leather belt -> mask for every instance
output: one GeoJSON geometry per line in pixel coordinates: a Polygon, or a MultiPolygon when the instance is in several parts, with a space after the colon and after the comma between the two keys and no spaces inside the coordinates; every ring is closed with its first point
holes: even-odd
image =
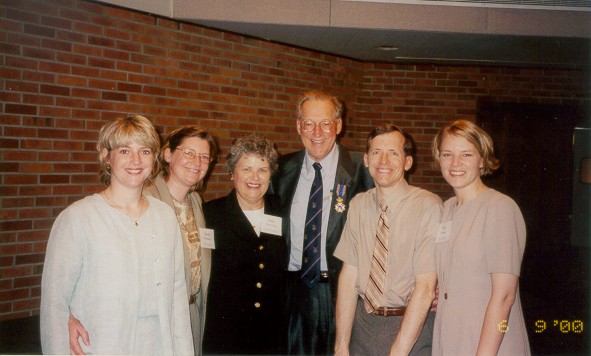
{"type": "Polygon", "coordinates": [[[371,313],[373,314],[386,317],[389,316],[400,316],[404,315],[406,308],[406,307],[380,307],[376,309],[371,313]]]}
{"type": "Polygon", "coordinates": [[[197,298],[196,299],[197,294],[194,294],[190,296],[189,299],[189,305],[193,304],[195,303],[197,298]]]}

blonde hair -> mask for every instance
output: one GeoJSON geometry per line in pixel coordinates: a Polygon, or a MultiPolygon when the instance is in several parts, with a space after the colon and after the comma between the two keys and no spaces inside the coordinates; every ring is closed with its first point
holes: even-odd
{"type": "Polygon", "coordinates": [[[493,142],[490,136],[481,128],[472,122],[465,120],[457,120],[447,124],[440,129],[433,141],[432,148],[432,152],[437,168],[439,168],[439,162],[440,148],[445,135],[451,135],[465,138],[467,140],[474,145],[479,154],[483,160],[483,166],[480,170],[480,175],[483,176],[490,174],[500,167],[500,161],[495,157],[494,152],[493,142]]]}
{"type": "Polygon", "coordinates": [[[344,105],[342,101],[337,97],[333,95],[320,91],[316,91],[308,91],[303,93],[298,102],[297,120],[302,120],[302,108],[304,103],[311,100],[330,101],[334,108],[334,120],[342,119],[344,111],[344,105]]]}
{"type": "Polygon", "coordinates": [[[150,179],[154,178],[159,173],[160,167],[159,160],[157,158],[160,151],[160,140],[155,128],[148,119],[140,115],[132,115],[118,119],[106,124],[101,128],[97,144],[97,148],[99,155],[100,168],[99,177],[99,182],[109,187],[111,180],[110,166],[108,164],[107,159],[113,149],[125,146],[134,142],[151,149],[154,155],[154,164],[150,179]],[[109,153],[104,157],[100,154],[105,148],[109,153]]]}

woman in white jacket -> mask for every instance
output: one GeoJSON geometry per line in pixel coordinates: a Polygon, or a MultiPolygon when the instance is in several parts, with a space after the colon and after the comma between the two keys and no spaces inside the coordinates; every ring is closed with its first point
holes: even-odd
{"type": "Polygon", "coordinates": [[[120,354],[193,355],[193,350],[184,269],[183,246],[175,214],[164,202],[141,194],[145,181],[158,172],[159,138],[152,124],[142,116],[134,115],[108,123],[101,130],[97,146],[101,165],[100,181],[108,187],[101,192],[87,197],[71,205],[58,216],[52,228],[47,249],[42,282],[41,319],[41,337],[43,352],[47,354],[69,354],[68,320],[70,313],[86,327],[91,343],[83,351],[88,354],[120,354]]]}

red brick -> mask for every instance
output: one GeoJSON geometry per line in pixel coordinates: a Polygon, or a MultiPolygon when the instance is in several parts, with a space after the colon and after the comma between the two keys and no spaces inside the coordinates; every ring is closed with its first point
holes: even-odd
{"type": "MultiPolygon", "coordinates": [[[[7,290],[12,288],[12,279],[4,279],[0,280],[0,290],[7,290]]],[[[0,257],[0,267],[5,267],[8,265],[4,265],[4,262],[5,258],[4,257],[0,257]]]]}
{"type": "Polygon", "coordinates": [[[21,187],[18,191],[18,195],[21,196],[31,196],[46,195],[50,195],[52,192],[52,187],[50,186],[42,186],[36,185],[38,186],[25,186],[21,187]]]}
{"type": "MultiPolygon", "coordinates": [[[[17,255],[15,258],[15,265],[32,264],[39,263],[43,263],[44,261],[45,254],[30,254],[28,255],[17,255]]],[[[17,280],[15,280],[15,287],[17,283],[17,280]]]]}
{"type": "Polygon", "coordinates": [[[57,95],[66,96],[70,95],[70,90],[69,88],[64,86],[50,85],[41,85],[40,90],[43,94],[44,93],[52,95],[57,95]]]}
{"type": "Polygon", "coordinates": [[[19,22],[34,23],[39,23],[40,17],[39,13],[35,13],[27,11],[22,11],[20,10],[7,8],[6,11],[6,17],[10,19],[17,20],[19,20],[19,22]]]}
{"type": "Polygon", "coordinates": [[[70,109],[68,108],[52,107],[40,107],[39,110],[39,115],[41,116],[45,116],[62,117],[66,118],[70,116],[70,109]]]}
{"type": "MultiPolygon", "coordinates": [[[[18,244],[1,244],[0,247],[0,255],[18,255],[22,254],[29,253],[32,251],[32,245],[29,243],[22,243],[18,244]]],[[[17,231],[19,226],[15,226],[17,231]]],[[[0,224],[5,224],[2,222],[0,222],[0,224]]]]}
{"type": "Polygon", "coordinates": [[[54,28],[59,28],[67,30],[71,29],[72,22],[69,20],[63,18],[48,16],[42,16],[40,22],[41,24],[47,26],[54,28]]]}
{"type": "Polygon", "coordinates": [[[7,197],[2,199],[2,207],[4,208],[8,208],[27,207],[34,206],[34,199],[32,198],[25,198],[21,197],[15,198],[7,198],[7,197]]]}
{"type": "MultiPolygon", "coordinates": [[[[19,232],[18,241],[21,242],[33,242],[40,241],[47,242],[47,240],[49,236],[49,231],[41,230],[36,230],[32,231],[23,231],[19,232]]],[[[38,252],[37,248],[37,244],[32,245],[34,246],[33,252],[38,252]]],[[[43,252],[46,250],[42,250],[43,252]]]]}
{"type": "Polygon", "coordinates": [[[0,291],[0,302],[3,302],[11,300],[23,299],[28,297],[29,295],[29,290],[27,289],[22,288],[20,289],[13,289],[6,291],[0,291]]]}
{"type": "Polygon", "coordinates": [[[103,100],[121,101],[126,102],[127,100],[127,96],[125,93],[115,92],[103,92],[101,96],[103,100]]]}
{"type": "Polygon", "coordinates": [[[40,304],[40,300],[39,295],[29,295],[32,297],[37,297],[35,298],[31,298],[24,300],[15,301],[13,304],[13,311],[17,312],[18,311],[23,311],[30,310],[34,308],[39,308],[40,304]]]}
{"type": "Polygon", "coordinates": [[[39,69],[40,71],[56,73],[62,73],[69,74],[70,72],[70,67],[68,64],[64,64],[53,62],[40,61],[39,64],[39,69]]]}
{"type": "Polygon", "coordinates": [[[36,173],[51,172],[52,170],[52,164],[46,163],[22,163],[21,167],[22,169],[22,173],[36,173]]]}
{"type": "Polygon", "coordinates": [[[66,204],[66,198],[64,197],[57,197],[53,196],[47,197],[40,196],[35,198],[35,206],[65,206],[66,204]]]}
{"type": "Polygon", "coordinates": [[[50,175],[41,175],[39,178],[39,183],[42,184],[62,184],[69,183],[70,181],[70,175],[59,175],[54,174],[50,175]]]}
{"type": "Polygon", "coordinates": [[[36,175],[23,175],[25,174],[12,175],[6,174],[4,177],[4,183],[7,184],[22,184],[26,185],[37,184],[38,180],[36,175]]]}
{"type": "Polygon", "coordinates": [[[37,113],[37,107],[35,106],[28,105],[10,104],[6,103],[4,106],[4,109],[6,113],[10,113],[28,115],[36,115],[37,113]]]}
{"type": "Polygon", "coordinates": [[[51,149],[51,142],[52,141],[48,140],[26,139],[24,140],[23,140],[21,144],[21,148],[26,149],[37,149],[46,150],[51,149]]]}

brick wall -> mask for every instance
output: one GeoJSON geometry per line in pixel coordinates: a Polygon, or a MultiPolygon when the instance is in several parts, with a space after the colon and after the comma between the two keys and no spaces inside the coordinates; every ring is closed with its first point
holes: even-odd
{"type": "MultiPolygon", "coordinates": [[[[417,168],[410,181],[445,196],[449,191],[431,164],[429,142],[440,125],[451,118],[475,119],[479,100],[539,103],[572,103],[588,107],[590,98],[590,73],[573,70],[510,69],[498,67],[399,65],[364,63],[272,43],[127,10],[79,0],[45,1],[22,0],[0,2],[0,76],[2,80],[0,132],[0,320],[38,314],[42,265],[49,230],[55,218],[64,207],[84,196],[98,191],[95,144],[99,128],[106,122],[127,113],[141,113],[151,119],[163,134],[180,125],[191,123],[209,128],[218,139],[223,157],[233,138],[252,131],[263,132],[277,143],[282,154],[301,148],[295,129],[295,103],[300,92],[312,88],[320,88],[339,94],[348,104],[348,116],[342,142],[356,150],[362,149],[366,133],[379,122],[394,121],[409,129],[418,144],[417,168]]],[[[206,199],[225,194],[231,186],[221,159],[207,183],[206,199]]]]}

